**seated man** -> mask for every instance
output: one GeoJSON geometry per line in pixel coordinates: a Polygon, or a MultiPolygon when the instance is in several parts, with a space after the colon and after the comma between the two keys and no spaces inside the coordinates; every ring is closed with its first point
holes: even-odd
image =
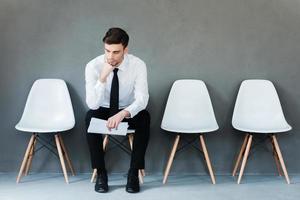
{"type": "MultiPolygon", "coordinates": [[[[149,138],[150,120],[150,115],[145,109],[149,100],[147,77],[147,72],[145,63],[137,57],[128,53],[128,46],[129,37],[127,33],[120,28],[110,28],[107,32],[103,39],[105,54],[97,57],[90,61],[86,66],[85,72],[86,96],[86,103],[90,109],[86,115],[86,131],[90,123],[92,117],[107,120],[107,126],[109,130],[115,128],[123,121],[128,122],[130,128],[135,129],[132,154],[131,155],[131,161],[127,179],[126,192],[133,193],[139,192],[140,188],[139,184],[138,173],[138,169],[144,169],[145,163],[144,158],[149,138]]],[[[108,191],[108,183],[107,174],[105,166],[102,134],[97,134],[87,133],[87,137],[91,158],[92,168],[97,170],[97,178],[95,188],[96,192],[104,193],[108,191]]]]}

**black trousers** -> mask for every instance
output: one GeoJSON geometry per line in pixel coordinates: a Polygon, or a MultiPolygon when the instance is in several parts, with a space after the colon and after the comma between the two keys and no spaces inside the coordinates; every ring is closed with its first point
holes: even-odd
{"type": "MultiPolygon", "coordinates": [[[[128,123],[130,129],[135,129],[133,144],[133,150],[131,154],[131,160],[130,167],[137,169],[145,169],[145,154],[149,139],[150,127],[150,116],[148,111],[142,110],[136,115],[132,118],[126,119],[126,118],[122,121],[128,123]]],[[[87,133],[87,139],[90,152],[92,168],[96,169],[105,170],[105,166],[103,146],[103,139],[101,134],[97,134],[87,133]]],[[[86,123],[86,131],[87,131],[90,121],[92,117],[99,118],[105,120],[109,119],[109,108],[100,107],[98,110],[90,110],[87,112],[85,121],[86,123]]]]}

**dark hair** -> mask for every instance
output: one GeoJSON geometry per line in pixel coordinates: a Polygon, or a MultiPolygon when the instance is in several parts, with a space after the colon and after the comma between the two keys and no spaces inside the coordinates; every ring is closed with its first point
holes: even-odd
{"type": "Polygon", "coordinates": [[[120,28],[114,27],[115,28],[110,28],[106,33],[102,40],[104,43],[109,44],[119,44],[121,43],[125,49],[127,47],[129,40],[129,36],[124,30],[120,28]]]}

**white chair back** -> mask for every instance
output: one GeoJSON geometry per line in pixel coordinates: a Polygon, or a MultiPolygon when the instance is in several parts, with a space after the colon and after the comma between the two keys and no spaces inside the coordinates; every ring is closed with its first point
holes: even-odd
{"type": "Polygon", "coordinates": [[[257,80],[244,80],[241,85],[238,94],[235,105],[233,114],[232,123],[233,127],[239,130],[243,131],[259,133],[268,133],[283,132],[291,130],[291,126],[286,122],[279,99],[278,95],[274,86],[271,81],[265,80],[257,80]]]}
{"type": "Polygon", "coordinates": [[[23,131],[32,132],[55,132],[68,130],[74,127],[75,121],[72,104],[66,83],[62,80],[58,79],[40,79],[35,81],[32,87],[28,96],[24,111],[20,122],[16,125],[16,129],[23,131]]]}
{"type": "Polygon", "coordinates": [[[173,132],[188,133],[199,133],[215,131],[218,127],[209,94],[206,86],[204,82],[200,80],[191,80],[188,79],[184,80],[179,80],[175,81],[171,89],[166,106],[164,114],[161,125],[162,129],[173,132]]]}

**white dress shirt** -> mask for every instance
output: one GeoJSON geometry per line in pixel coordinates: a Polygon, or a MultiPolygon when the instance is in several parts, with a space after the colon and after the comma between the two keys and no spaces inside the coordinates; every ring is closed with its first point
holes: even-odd
{"type": "MultiPolygon", "coordinates": [[[[119,84],[119,109],[124,109],[130,113],[130,117],[133,117],[142,110],[146,108],[149,99],[147,77],[147,73],[146,64],[142,60],[135,56],[130,54],[125,54],[122,62],[119,66],[118,74],[119,84]]],[[[112,71],[107,78],[105,83],[100,82],[99,78],[104,62],[104,55],[100,55],[89,62],[86,66],[85,73],[86,95],[86,101],[87,105],[90,109],[97,110],[100,106],[108,108],[110,107],[110,92],[113,75],[112,71]]]]}

